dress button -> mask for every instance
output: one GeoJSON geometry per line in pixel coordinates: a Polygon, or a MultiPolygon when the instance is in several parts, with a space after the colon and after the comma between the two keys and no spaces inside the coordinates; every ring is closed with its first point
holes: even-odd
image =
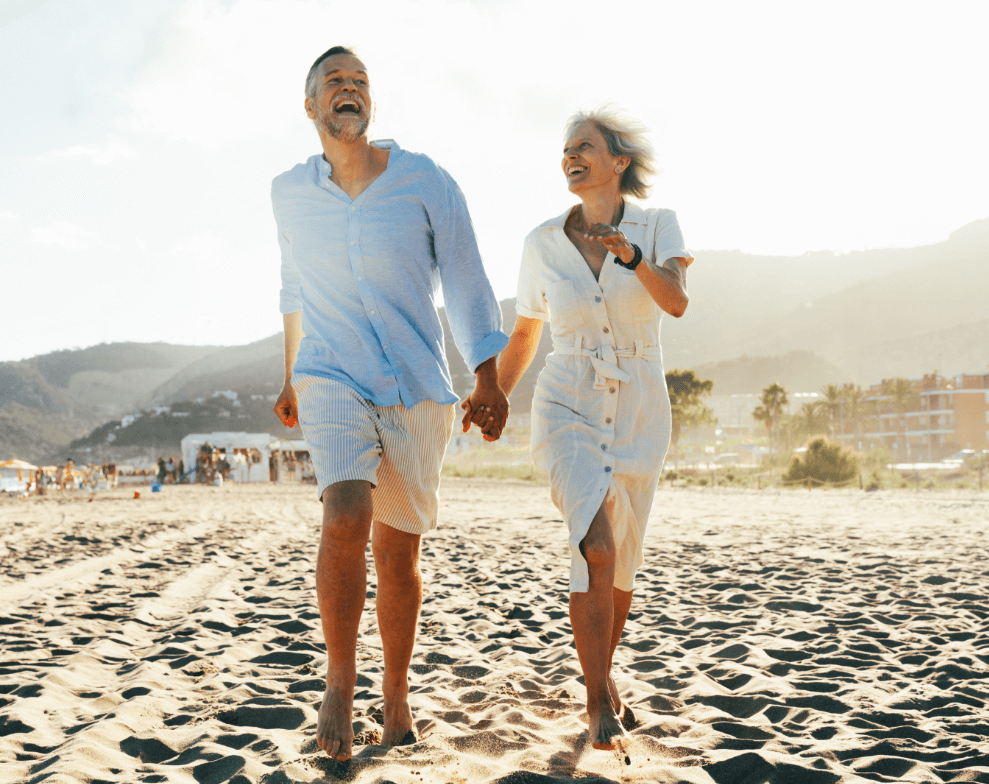
{"type": "Polygon", "coordinates": [[[607,445],[605,444],[601,444],[601,449],[604,451],[608,450],[607,449],[607,445]]]}
{"type": "Polygon", "coordinates": [[[609,392],[613,394],[616,392],[616,388],[612,387],[613,388],[610,388],[609,392]]]}
{"type": "Polygon", "coordinates": [[[596,303],[600,303],[602,300],[603,299],[599,296],[595,296],[595,301],[596,303]]]}
{"type": "Polygon", "coordinates": [[[608,417],[610,418],[606,418],[606,424],[611,424],[612,422],[612,418],[608,417]]]}
{"type": "Polygon", "coordinates": [[[608,473],[612,472],[612,467],[608,466],[609,467],[605,467],[605,472],[608,473]]]}
{"type": "Polygon", "coordinates": [[[604,333],[609,333],[609,331],[610,331],[608,327],[604,327],[603,330],[604,333]]]}

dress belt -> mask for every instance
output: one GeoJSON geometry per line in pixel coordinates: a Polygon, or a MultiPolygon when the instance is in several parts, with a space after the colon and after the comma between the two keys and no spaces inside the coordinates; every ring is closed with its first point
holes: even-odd
{"type": "Polygon", "coordinates": [[[577,335],[574,346],[554,346],[554,354],[573,356],[583,356],[589,358],[596,372],[594,389],[599,391],[608,388],[607,380],[611,379],[626,383],[631,382],[631,377],[617,366],[617,357],[640,359],[647,361],[662,361],[661,347],[657,345],[646,346],[644,340],[636,339],[633,348],[617,349],[609,345],[601,345],[594,349],[583,348],[583,335],[577,335]]]}

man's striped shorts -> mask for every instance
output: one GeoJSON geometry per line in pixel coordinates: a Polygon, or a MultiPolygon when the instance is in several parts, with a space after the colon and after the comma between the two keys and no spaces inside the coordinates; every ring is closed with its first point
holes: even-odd
{"type": "Polygon", "coordinates": [[[329,485],[346,480],[364,480],[372,484],[373,519],[407,533],[422,534],[436,527],[440,470],[455,418],[455,404],[442,405],[426,399],[408,410],[403,404],[381,407],[364,398],[350,386],[337,380],[304,374],[294,374],[291,382],[298,398],[299,421],[309,447],[318,483],[319,497],[329,485]]]}

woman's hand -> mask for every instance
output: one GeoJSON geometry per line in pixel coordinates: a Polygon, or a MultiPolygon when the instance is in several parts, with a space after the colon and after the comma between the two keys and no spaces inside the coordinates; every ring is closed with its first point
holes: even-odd
{"type": "Polygon", "coordinates": [[[586,239],[601,242],[608,250],[625,263],[629,263],[634,258],[635,252],[631,244],[622,232],[617,228],[608,224],[598,223],[590,227],[583,235],[586,239]]]}

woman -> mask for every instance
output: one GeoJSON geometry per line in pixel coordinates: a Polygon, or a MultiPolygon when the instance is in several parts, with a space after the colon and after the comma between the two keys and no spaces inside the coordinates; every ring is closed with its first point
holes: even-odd
{"type": "Polygon", "coordinates": [[[661,311],[680,318],[687,307],[686,270],[693,259],[685,247],[675,214],[671,210],[642,208],[624,199],[648,195],[647,177],[654,174],[654,158],[643,127],[610,107],[575,114],[568,123],[562,165],[569,189],[581,202],[533,231],[526,238],[519,283],[516,326],[499,363],[499,384],[510,394],[534,358],[544,321],[550,321],[554,348],[538,378],[532,409],[532,457],[549,474],[553,499],[568,526],[571,551],[570,618],[586,686],[590,737],[595,749],[613,749],[623,743],[622,703],[610,673],[613,655],[629,612],[635,573],[642,560],[642,538],[670,440],[671,416],[659,341],[661,311]]]}

